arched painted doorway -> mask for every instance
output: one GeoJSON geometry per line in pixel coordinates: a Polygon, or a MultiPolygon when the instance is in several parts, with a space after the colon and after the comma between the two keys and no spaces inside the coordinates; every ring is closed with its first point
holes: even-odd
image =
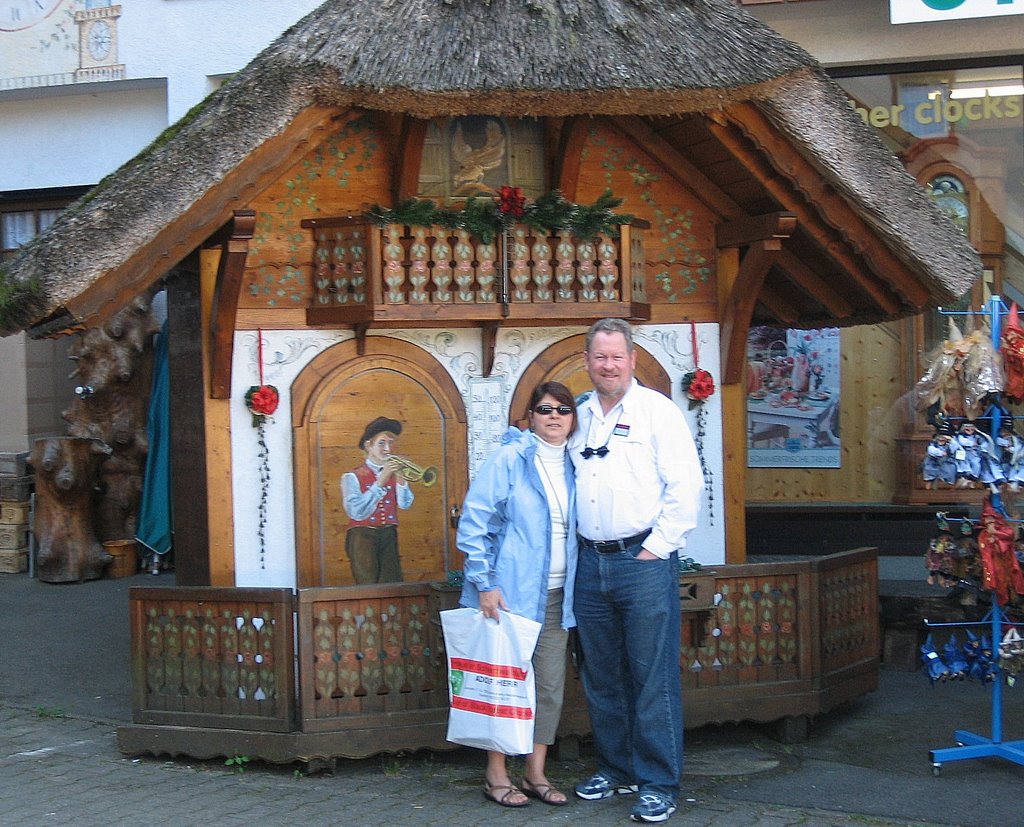
{"type": "MultiPolygon", "coordinates": [[[[585,367],[583,354],[586,335],[580,334],[555,343],[542,352],[524,372],[514,391],[509,412],[510,423],[525,427],[526,407],[533,389],[543,381],[558,381],[565,385],[576,395],[592,387],[585,367]]],[[[639,345],[635,345],[637,355],[635,376],[641,384],[659,391],[671,398],[671,381],[666,371],[651,354],[639,345]]]]}
{"type": "Polygon", "coordinates": [[[401,341],[380,337],[367,337],[363,354],[359,355],[355,341],[343,342],[321,353],[298,376],[292,388],[295,463],[297,580],[300,587],[357,585],[344,546],[349,520],[342,501],[341,476],[362,466],[366,457],[358,444],[367,424],[380,415],[399,421],[403,427],[393,449],[427,474],[409,483],[415,496],[410,508],[399,511],[398,540],[403,582],[446,580],[448,570],[462,563],[454,559],[454,539],[448,516],[452,505],[460,503],[467,487],[466,416],[462,399],[450,376],[422,349],[401,341]]]}

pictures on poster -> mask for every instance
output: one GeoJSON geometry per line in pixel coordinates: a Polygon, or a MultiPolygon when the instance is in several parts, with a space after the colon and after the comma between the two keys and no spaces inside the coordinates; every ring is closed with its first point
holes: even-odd
{"type": "Polygon", "coordinates": [[[747,377],[748,467],[839,468],[841,459],[839,425],[840,397],[840,338],[838,328],[799,330],[761,326],[750,328],[747,344],[747,377]]]}

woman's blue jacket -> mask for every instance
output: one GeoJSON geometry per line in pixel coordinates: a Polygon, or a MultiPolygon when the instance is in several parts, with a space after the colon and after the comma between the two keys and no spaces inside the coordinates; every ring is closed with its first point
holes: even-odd
{"type": "MultiPolygon", "coordinates": [[[[481,467],[465,498],[457,534],[457,546],[466,556],[464,567],[465,579],[460,604],[467,607],[479,608],[479,593],[499,587],[511,612],[543,623],[546,605],[551,545],[551,520],[546,493],[534,461],[538,440],[532,433],[512,427],[502,437],[501,444],[481,467]]],[[[573,609],[573,598],[578,552],[576,537],[576,508],[574,474],[571,460],[565,456],[565,476],[568,493],[568,528],[566,542],[566,577],[562,610],[562,627],[568,629],[576,625],[573,609]]]]}

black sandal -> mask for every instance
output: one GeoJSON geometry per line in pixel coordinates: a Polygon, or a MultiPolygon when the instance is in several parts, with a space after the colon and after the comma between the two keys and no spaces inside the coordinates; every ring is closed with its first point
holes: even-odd
{"type": "Polygon", "coordinates": [[[543,783],[535,785],[524,777],[521,781],[521,791],[528,797],[537,799],[543,803],[552,806],[564,806],[569,803],[566,795],[547,783],[543,783]],[[552,797],[555,793],[563,796],[562,801],[552,797]]]}
{"type": "Polygon", "coordinates": [[[528,806],[530,802],[527,800],[513,803],[506,800],[511,796],[517,793],[525,796],[529,795],[514,785],[490,785],[486,780],[482,791],[484,797],[503,807],[518,808],[528,806]],[[499,797],[495,793],[504,789],[506,792],[499,797]]]}

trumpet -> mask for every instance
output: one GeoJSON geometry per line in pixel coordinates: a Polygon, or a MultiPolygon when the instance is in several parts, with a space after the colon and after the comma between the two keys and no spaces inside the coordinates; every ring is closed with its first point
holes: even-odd
{"type": "Polygon", "coordinates": [[[437,482],[438,476],[437,468],[433,466],[422,467],[414,463],[408,458],[392,453],[389,458],[397,466],[396,474],[408,482],[420,482],[426,487],[431,487],[437,482]]]}

